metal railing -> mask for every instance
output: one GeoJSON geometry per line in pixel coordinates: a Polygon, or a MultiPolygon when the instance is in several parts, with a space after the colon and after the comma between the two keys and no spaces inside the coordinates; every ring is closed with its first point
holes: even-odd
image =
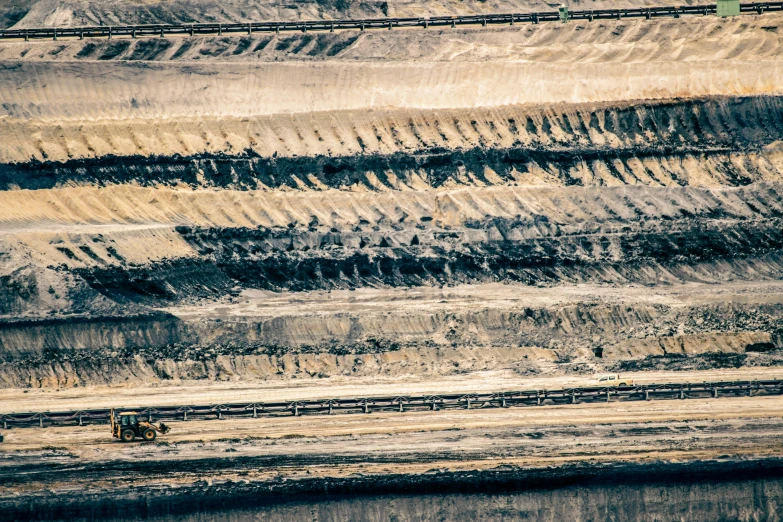
{"type": "MultiPolygon", "coordinates": [[[[201,405],[118,407],[116,411],[137,411],[141,417],[151,420],[221,419],[230,417],[295,416],[314,414],[365,413],[384,411],[403,411],[519,407],[549,405],[564,405],[591,402],[638,401],[649,400],[711,398],[770,395],[783,395],[783,380],[770,380],[655,384],[615,387],[584,387],[549,390],[532,390],[411,396],[400,395],[376,397],[316,399],[269,402],[229,403],[201,405]]],[[[82,425],[109,422],[110,408],[65,411],[54,411],[0,414],[0,424],[5,429],[13,427],[46,427],[56,425],[82,425]]]]}
{"type": "MultiPolygon", "coordinates": [[[[159,37],[181,35],[185,36],[264,33],[353,30],[409,28],[452,27],[471,25],[507,25],[561,21],[560,13],[556,11],[541,12],[455,16],[363,19],[277,22],[162,24],[102,26],[29,28],[0,30],[0,39],[17,39],[28,40],[68,38],[159,37]]],[[[715,14],[717,10],[716,4],[704,5],[569,11],[568,20],[617,20],[625,18],[651,18],[690,16],[715,14]]],[[[762,14],[768,12],[783,11],[783,2],[756,2],[740,4],[740,12],[762,14]]]]}

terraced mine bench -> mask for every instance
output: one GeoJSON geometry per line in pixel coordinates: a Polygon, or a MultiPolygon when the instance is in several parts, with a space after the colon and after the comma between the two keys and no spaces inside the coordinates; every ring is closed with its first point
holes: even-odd
{"type": "Polygon", "coordinates": [[[11,40],[56,40],[60,38],[88,38],[189,36],[210,35],[266,33],[351,30],[410,28],[504,25],[513,25],[517,23],[566,22],[570,20],[619,20],[625,18],[644,18],[648,20],[653,18],[707,15],[731,16],[744,13],[759,14],[783,10],[783,2],[758,2],[738,4],[732,0],[719,0],[721,4],[682,6],[672,6],[595,10],[537,12],[459,16],[329,20],[281,22],[162,24],[70,27],[50,27],[0,30],[0,39],[11,40]],[[733,3],[729,7],[722,5],[727,2],[733,3]]]}
{"type": "MultiPolygon", "coordinates": [[[[770,380],[655,384],[621,387],[585,387],[550,390],[529,390],[485,393],[320,399],[272,402],[234,403],[220,404],[115,408],[119,410],[133,409],[150,422],[157,420],[222,419],[228,417],[295,416],[312,414],[365,413],[384,411],[410,411],[485,408],[503,408],[515,406],[565,405],[587,402],[712,398],[747,396],[783,395],[783,380],[770,380]]],[[[44,427],[58,425],[83,425],[109,422],[110,408],[71,411],[12,413],[0,415],[3,429],[14,427],[44,427]]]]}

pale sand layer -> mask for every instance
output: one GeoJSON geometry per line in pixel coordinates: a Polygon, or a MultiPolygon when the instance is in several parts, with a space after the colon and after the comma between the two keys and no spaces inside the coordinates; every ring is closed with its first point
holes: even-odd
{"type": "Polygon", "coordinates": [[[162,38],[71,39],[0,42],[0,60],[11,60],[57,62],[76,61],[237,62],[301,61],[466,62],[501,61],[544,63],[634,63],[700,61],[717,59],[736,60],[778,59],[783,35],[778,28],[781,18],[780,13],[770,13],[763,16],[748,15],[732,18],[702,17],[609,20],[530,25],[417,29],[413,28],[362,32],[355,30],[330,32],[317,31],[274,34],[264,33],[226,35],[220,39],[213,36],[173,36],[162,38]]]}
{"type": "MultiPolygon", "coordinates": [[[[418,395],[568,388],[576,386],[589,386],[593,384],[593,375],[577,375],[549,377],[523,377],[509,370],[470,373],[461,375],[432,377],[425,380],[413,376],[401,377],[335,377],[324,379],[299,378],[290,380],[221,383],[217,382],[165,382],[149,386],[121,387],[94,386],[58,389],[0,389],[0,413],[52,411],[65,411],[78,409],[120,407],[128,408],[192,404],[217,404],[233,402],[263,402],[398,395],[418,395]]],[[[623,373],[642,384],[771,379],[783,379],[783,367],[670,372],[656,371],[623,373]]],[[[705,402],[701,400],[651,402],[648,407],[636,402],[616,403],[611,407],[618,411],[629,411],[649,408],[666,410],[675,405],[680,409],[687,410],[695,405],[713,404],[719,409],[758,402],[757,408],[779,408],[783,401],[780,397],[705,402]]],[[[560,416],[570,410],[546,409],[560,416]]],[[[520,415],[529,416],[531,410],[519,409],[520,415]]],[[[582,405],[587,410],[595,405],[582,405]]]]}
{"type": "MultiPolygon", "coordinates": [[[[688,188],[673,189],[644,187],[589,188],[525,187],[501,186],[419,191],[415,190],[365,191],[280,191],[180,190],[172,188],[144,188],[123,185],[104,188],[83,187],[30,191],[0,191],[0,239],[8,251],[27,252],[24,256],[42,266],[54,264],[78,268],[86,266],[107,266],[197,256],[196,250],[173,228],[179,225],[207,227],[286,227],[291,224],[306,224],[316,218],[321,225],[349,230],[363,220],[368,223],[397,222],[404,219],[414,223],[428,217],[440,226],[462,226],[466,221],[492,218],[534,220],[543,216],[571,233],[588,234],[599,223],[634,223],[641,216],[651,220],[671,220],[684,214],[697,215],[720,211],[736,219],[749,219],[761,212],[776,212],[780,204],[763,189],[710,189],[688,188]],[[79,251],[88,246],[93,255],[84,255],[79,251]]],[[[549,229],[533,227],[517,240],[550,235],[549,229]]],[[[413,232],[401,232],[400,240],[409,241],[413,232]]],[[[476,240],[493,237],[475,231],[476,240]]]]}
{"type": "MultiPolygon", "coordinates": [[[[330,1],[308,2],[284,2],[280,0],[232,0],[217,2],[206,0],[148,0],[130,3],[121,0],[99,1],[22,0],[8,7],[9,11],[24,8],[29,9],[14,28],[50,26],[111,25],[139,23],[240,22],[251,21],[383,17],[440,16],[508,12],[553,11],[552,4],[539,0],[489,0],[477,2],[467,2],[455,0],[429,0],[425,2],[409,0],[388,0],[381,2],[344,2],[330,1]]],[[[575,0],[570,2],[571,9],[599,9],[684,4],[669,0],[575,0]]],[[[704,3],[688,0],[685,5],[704,3]]]]}
{"type": "Polygon", "coordinates": [[[243,117],[284,113],[388,108],[437,109],[488,107],[521,104],[546,104],[661,99],[682,97],[735,96],[780,93],[783,82],[783,61],[714,61],[631,64],[554,63],[550,64],[511,63],[340,63],[202,64],[70,63],[6,62],[8,67],[0,73],[0,99],[5,100],[0,117],[48,122],[108,119],[151,118],[159,119],[188,117],[195,113],[211,117],[243,117]]]}
{"type": "MultiPolygon", "coordinates": [[[[0,161],[61,160],[108,155],[155,155],[253,151],[263,156],[333,155],[414,150],[425,147],[506,147],[518,138],[503,122],[520,117],[533,106],[569,103],[618,103],[629,100],[779,94],[783,79],[779,61],[782,39],[777,29],[780,15],[725,20],[712,17],[672,20],[599,22],[500,28],[343,34],[297,35],[271,40],[269,36],[159,40],[0,43],[0,58],[6,65],[0,72],[0,161]]],[[[521,130],[522,145],[549,145],[535,137],[528,139],[521,130]]],[[[593,144],[613,143],[611,135],[589,136],[593,144]]]]}

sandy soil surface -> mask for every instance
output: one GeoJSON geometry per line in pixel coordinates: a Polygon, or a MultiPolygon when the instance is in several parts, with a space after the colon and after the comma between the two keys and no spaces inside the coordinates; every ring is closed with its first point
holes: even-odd
{"type": "Polygon", "coordinates": [[[0,467],[6,487],[4,495],[74,490],[86,486],[92,493],[118,490],[135,481],[160,488],[183,487],[197,480],[220,483],[322,477],[345,477],[358,474],[380,475],[494,468],[511,465],[524,467],[557,466],[578,462],[638,462],[704,460],[719,458],[755,458],[780,455],[783,424],[780,419],[781,398],[755,398],[638,402],[623,404],[436,412],[237,420],[173,423],[172,433],[151,444],[113,442],[105,425],[81,428],[17,429],[7,432],[0,467]],[[196,464],[199,473],[189,471],[196,464]]]}
{"type": "MultiPolygon", "coordinates": [[[[783,78],[781,14],[724,19],[705,17],[444,30],[355,32],[196,38],[0,43],[0,413],[45,410],[554,388],[585,385],[597,373],[618,372],[644,383],[783,378],[783,78]]],[[[744,397],[515,408],[175,422],[171,433],[152,444],[114,442],[105,426],[7,429],[0,457],[0,505],[29,511],[42,501],[96,507],[108,498],[143,504],[167,498],[203,498],[239,490],[268,496],[308,483],[326,489],[338,478],[347,490],[367,477],[418,484],[420,479],[461,470],[492,475],[495,468],[556,475],[568,467],[639,465],[653,473],[679,462],[724,466],[781,456],[783,397],[744,397]]],[[[129,21],[238,20],[537,8],[542,3],[452,2],[299,2],[290,11],[277,1],[238,2],[65,2],[16,0],[0,10],[0,24],[51,25],[129,21]]]]}
{"type": "Polygon", "coordinates": [[[780,14],[738,19],[703,17],[693,19],[554,24],[524,27],[423,32],[403,31],[361,35],[339,34],[214,38],[14,43],[0,44],[0,59],[9,65],[0,73],[2,161],[55,160],[134,154],[145,156],[215,152],[233,154],[250,149],[265,157],[322,154],[334,155],[414,149],[418,136],[431,146],[498,145],[508,140],[491,129],[472,132],[469,125],[477,115],[464,115],[453,129],[451,111],[495,107],[498,113],[483,117],[502,128],[507,106],[576,103],[618,103],[635,100],[779,94],[780,14]],[[376,140],[372,127],[389,126],[388,120],[397,120],[399,130],[382,130],[376,140]],[[386,112],[393,107],[397,111],[379,116],[366,114],[368,110],[386,112]],[[411,134],[407,126],[410,119],[416,128],[411,134]],[[446,126],[439,134],[432,125],[446,126]],[[421,113],[437,109],[441,115],[421,113]]]}
{"type": "MultiPolygon", "coordinates": [[[[440,16],[506,12],[553,11],[551,4],[538,0],[492,0],[477,2],[464,2],[453,0],[437,0],[425,2],[398,0],[355,2],[350,0],[324,0],[316,2],[283,2],[278,0],[224,1],[218,4],[208,0],[187,1],[181,0],[160,0],[130,3],[117,0],[96,2],[92,1],[14,0],[0,9],[0,27],[12,25],[16,28],[30,27],[167,23],[268,21],[273,20],[306,20],[343,18],[440,16]]],[[[668,5],[682,5],[668,0],[601,0],[595,1],[574,0],[568,3],[572,9],[598,9],[668,5]]],[[[703,3],[687,1],[688,6],[703,3]]]]}
{"type": "Polygon", "coordinates": [[[328,292],[280,293],[257,290],[244,290],[233,303],[206,303],[190,306],[171,307],[164,310],[184,319],[197,317],[226,319],[264,316],[330,314],[339,312],[358,313],[390,313],[412,308],[417,311],[440,310],[446,303],[451,310],[507,308],[525,306],[533,307],[562,306],[594,302],[617,304],[683,306],[718,303],[731,304],[758,303],[783,304],[783,281],[762,282],[736,282],[720,285],[689,283],[647,288],[632,285],[619,287],[585,284],[564,287],[556,289],[504,284],[462,285],[446,288],[428,288],[380,289],[362,288],[351,291],[337,290],[328,292]]]}
{"type": "MultiPolygon", "coordinates": [[[[111,387],[93,386],[55,390],[47,389],[0,389],[0,413],[52,411],[113,407],[126,408],[154,406],[198,404],[216,404],[234,402],[271,401],[400,395],[416,395],[562,388],[593,385],[594,375],[531,377],[522,378],[512,370],[481,372],[423,380],[414,377],[402,378],[364,378],[360,377],[342,378],[284,380],[275,382],[262,381],[235,383],[221,383],[165,382],[152,386],[130,387],[111,387]]],[[[744,380],[783,379],[783,367],[668,372],[656,371],[622,373],[640,384],[744,380]]]]}

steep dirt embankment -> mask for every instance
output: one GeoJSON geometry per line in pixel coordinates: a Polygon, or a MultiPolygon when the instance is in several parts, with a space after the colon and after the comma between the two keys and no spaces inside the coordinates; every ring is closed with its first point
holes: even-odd
{"type": "Polygon", "coordinates": [[[61,186],[75,182],[100,185],[131,182],[143,185],[188,185],[199,188],[323,190],[329,188],[378,191],[497,185],[571,185],[734,186],[763,181],[777,181],[783,160],[783,105],[780,97],[762,96],[611,106],[595,104],[561,105],[547,109],[523,106],[450,110],[389,110],[322,112],[248,119],[224,118],[212,125],[189,119],[153,125],[150,121],[134,123],[132,132],[113,122],[95,124],[34,122],[37,131],[29,135],[28,123],[0,123],[9,136],[4,149],[8,161],[0,165],[0,187],[37,189],[61,186]],[[33,161],[18,162],[22,155],[33,161]]]}
{"type": "Polygon", "coordinates": [[[490,30],[412,31],[236,38],[4,44],[0,46],[0,137],[0,341],[5,385],[47,386],[183,378],[223,379],[307,375],[439,374],[515,366],[522,373],[651,367],[774,364],[780,344],[783,204],[783,121],[777,28],[767,18],[705,19],[590,23],[490,30]],[[603,298],[611,287],[660,289],[672,285],[709,285],[719,302],[721,286],[768,284],[729,304],[645,303],[642,297],[614,302],[603,298]],[[476,298],[446,292],[428,309],[392,290],[476,284],[476,298]],[[538,304],[490,299],[492,283],[506,283],[512,293],[539,286],[546,295],[538,304]],[[332,290],[346,293],[341,308],[299,315],[295,305],[332,290]],[[352,295],[375,289],[389,294],[384,311],[345,311],[352,295]],[[260,289],[260,303],[286,291],[292,308],[237,312],[260,289]],[[594,294],[562,303],[557,296],[576,285],[593,285],[594,294]]]}
{"type": "MultiPolygon", "coordinates": [[[[382,0],[368,1],[346,0],[314,0],[291,2],[276,0],[232,0],[217,2],[213,0],[156,0],[130,4],[121,0],[94,1],[15,0],[5,3],[0,13],[0,29],[15,24],[14,28],[53,26],[140,24],[209,22],[242,22],[251,21],[350,18],[365,18],[460,15],[506,12],[552,11],[551,4],[538,0],[485,0],[474,2],[464,2],[453,0],[432,0],[425,2],[409,0],[382,0]]],[[[682,5],[671,0],[593,0],[589,2],[582,0],[569,1],[572,9],[592,9],[668,5],[682,5]]],[[[690,0],[685,4],[699,4],[690,0]]]]}

